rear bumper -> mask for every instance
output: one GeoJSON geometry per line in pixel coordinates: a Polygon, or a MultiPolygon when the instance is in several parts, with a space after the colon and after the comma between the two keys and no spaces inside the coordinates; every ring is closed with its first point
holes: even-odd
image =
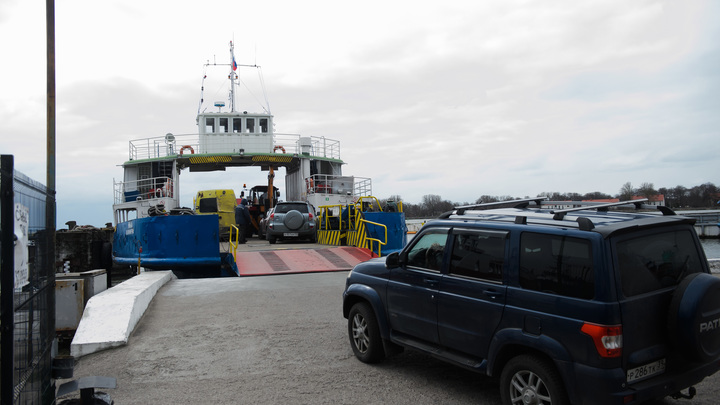
{"type": "MultiPolygon", "coordinates": [[[[572,403],[583,404],[633,404],[642,402],[647,400],[665,397],[683,390],[700,382],[706,377],[711,375],[720,370],[720,358],[710,363],[700,364],[678,373],[667,373],[642,381],[628,385],[626,381],[626,376],[623,369],[600,369],[577,364],[570,368],[574,374],[565,378],[566,382],[574,381],[576,390],[569,392],[572,403]]],[[[570,386],[566,387],[571,390],[570,386]]]]}

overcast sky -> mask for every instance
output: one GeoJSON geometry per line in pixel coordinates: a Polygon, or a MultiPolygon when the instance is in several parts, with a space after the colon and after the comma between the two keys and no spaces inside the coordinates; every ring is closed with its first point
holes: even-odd
{"type": "MultiPolygon", "coordinates": [[[[711,1],[360,1],[211,1],[206,2],[62,0],[56,3],[57,147],[58,229],[68,220],[98,226],[112,221],[113,179],[122,179],[121,164],[128,159],[128,140],[198,131],[195,122],[205,61],[227,62],[229,41],[235,39],[237,63],[261,65],[277,132],[339,139],[345,174],[372,178],[375,196],[401,195],[406,202],[420,203],[423,195],[434,194],[455,202],[473,202],[482,195],[534,196],[542,192],[601,192],[616,195],[624,183],[652,182],[656,187],[694,186],[708,182],[720,183],[720,3],[711,1]]],[[[0,154],[14,154],[16,169],[45,184],[46,175],[45,6],[44,1],[4,0],[0,3],[0,154]]],[[[181,173],[182,205],[191,206],[193,193],[200,188],[239,188],[266,182],[266,173],[247,168],[214,173],[181,173]]],[[[251,97],[238,99],[240,110],[259,111],[260,106],[251,97]]],[[[223,100],[226,93],[206,88],[205,98],[223,100]]],[[[277,176],[284,185],[284,169],[277,176]]]]}

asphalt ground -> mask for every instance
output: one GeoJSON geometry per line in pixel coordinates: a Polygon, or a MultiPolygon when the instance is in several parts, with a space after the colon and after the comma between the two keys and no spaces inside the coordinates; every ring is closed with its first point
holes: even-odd
{"type": "MultiPolygon", "coordinates": [[[[105,390],[117,404],[375,404],[500,404],[497,381],[445,363],[423,354],[407,350],[377,365],[363,364],[354,357],[347,337],[347,322],[341,314],[342,293],[347,272],[334,272],[235,278],[189,279],[173,279],[159,291],[125,346],[96,353],[77,359],[73,378],[88,376],[108,376],[117,378],[117,389],[105,390]]],[[[666,399],[652,404],[718,404],[720,375],[716,374],[697,386],[698,394],[693,401],[666,399]]],[[[67,380],[58,380],[58,386],[67,380]]]]}

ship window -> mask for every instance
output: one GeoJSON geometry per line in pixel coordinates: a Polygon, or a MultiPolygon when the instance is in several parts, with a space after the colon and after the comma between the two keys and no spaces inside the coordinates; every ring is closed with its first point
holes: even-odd
{"type": "Polygon", "coordinates": [[[232,127],[232,132],[237,133],[241,133],[242,131],[242,119],[240,118],[233,118],[232,121],[233,126],[232,127]]]}
{"type": "Polygon", "coordinates": [[[264,133],[268,133],[268,119],[266,118],[259,120],[260,130],[260,132],[264,133]]]}
{"type": "Polygon", "coordinates": [[[253,133],[255,132],[255,122],[254,118],[247,118],[246,123],[246,132],[253,133]]]}
{"type": "Polygon", "coordinates": [[[230,132],[228,130],[228,118],[219,118],[219,132],[224,133],[230,132]]]}
{"type": "Polygon", "coordinates": [[[205,131],[207,133],[214,133],[215,131],[215,122],[214,118],[206,118],[205,123],[206,128],[205,131]]]}

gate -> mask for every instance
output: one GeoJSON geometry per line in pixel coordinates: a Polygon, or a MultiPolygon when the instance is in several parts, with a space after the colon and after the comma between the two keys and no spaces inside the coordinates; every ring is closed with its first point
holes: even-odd
{"type": "Polygon", "coordinates": [[[54,220],[55,199],[53,190],[48,190],[45,186],[14,170],[13,155],[1,155],[0,197],[0,280],[1,284],[0,353],[0,404],[53,404],[55,395],[55,388],[52,373],[53,342],[55,335],[55,311],[54,226],[46,225],[48,215],[54,220]]]}

